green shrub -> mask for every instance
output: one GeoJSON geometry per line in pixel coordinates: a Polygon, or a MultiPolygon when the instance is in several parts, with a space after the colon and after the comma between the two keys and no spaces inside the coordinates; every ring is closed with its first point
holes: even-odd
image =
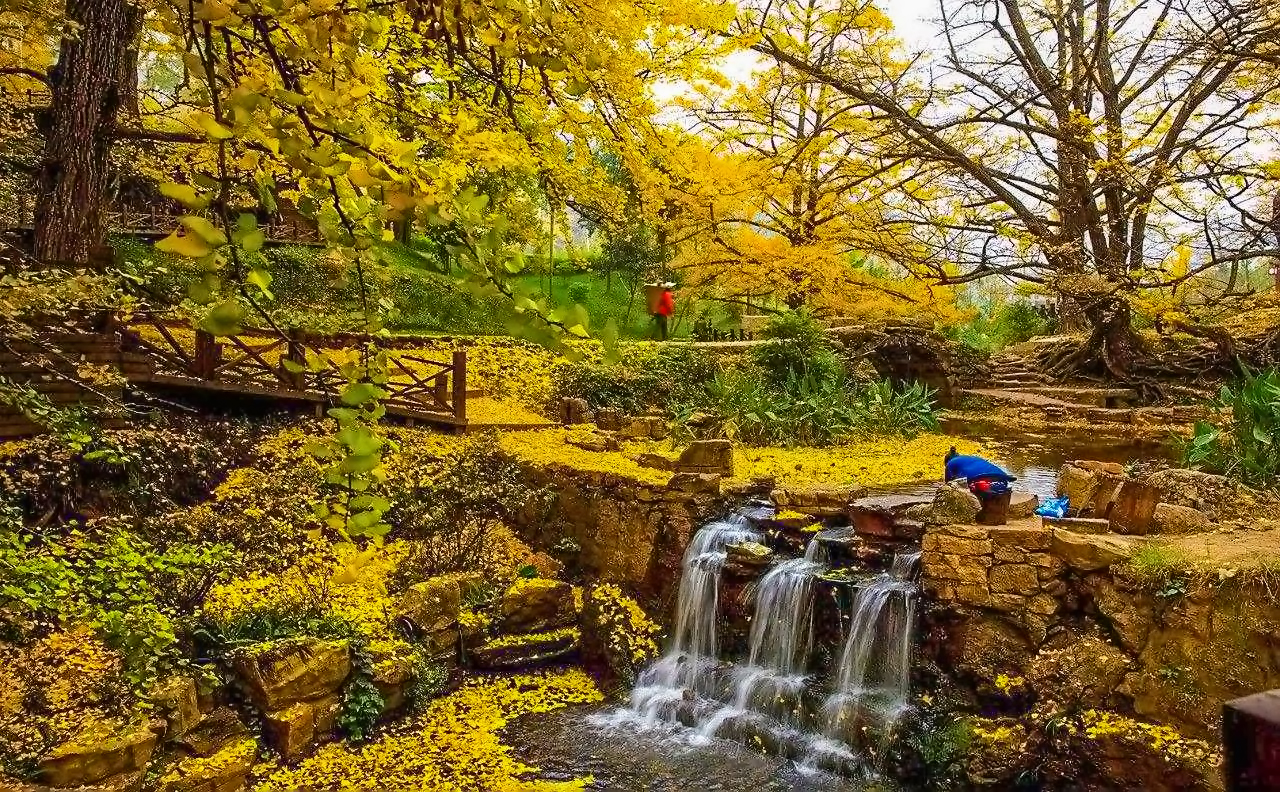
{"type": "Polygon", "coordinates": [[[421,711],[425,709],[430,702],[443,694],[448,688],[450,680],[450,673],[447,667],[426,657],[422,654],[415,665],[412,684],[409,690],[408,697],[412,711],[421,711]]]}
{"type": "Polygon", "coordinates": [[[866,387],[855,394],[852,406],[852,420],[858,429],[875,433],[910,436],[925,430],[937,430],[938,422],[935,412],[934,391],[917,382],[902,390],[896,390],[889,381],[885,380],[866,387]]]}
{"type": "Polygon", "coordinates": [[[631,415],[657,410],[673,413],[683,406],[702,404],[705,399],[705,386],[714,376],[717,364],[705,353],[688,347],[672,346],[659,346],[643,351],[632,349],[618,364],[576,363],[561,368],[557,375],[555,394],[556,398],[580,398],[586,400],[592,409],[612,408],[631,415]]]}
{"type": "Polygon", "coordinates": [[[1196,425],[1194,437],[1184,445],[1184,460],[1189,466],[1225,475],[1252,485],[1267,486],[1280,480],[1280,371],[1273,368],[1256,373],[1248,371],[1235,383],[1224,386],[1210,405],[1213,410],[1230,413],[1221,426],[1201,422],[1196,425]]]}
{"type": "Polygon", "coordinates": [[[338,725],[353,742],[363,742],[370,737],[385,706],[385,701],[377,687],[372,682],[370,671],[372,660],[367,650],[357,642],[353,647],[355,671],[346,685],[338,718],[338,725]]]}
{"type": "Polygon", "coordinates": [[[567,292],[570,300],[578,304],[583,304],[588,300],[592,292],[591,284],[584,280],[575,280],[570,283],[567,292]]]}
{"type": "Polygon", "coordinates": [[[788,383],[810,380],[820,383],[831,383],[843,378],[843,368],[823,327],[808,313],[802,310],[782,314],[772,317],[760,333],[767,342],[752,348],[752,359],[774,386],[784,386],[788,383]]]}
{"type": "Polygon", "coordinates": [[[774,386],[752,368],[740,368],[718,375],[708,389],[716,434],[752,445],[824,446],[860,432],[909,436],[937,426],[931,391],[917,384],[898,392],[887,382],[878,382],[861,389],[847,387],[845,382],[794,377],[781,387],[774,386]]]}
{"type": "Polygon", "coordinates": [[[5,508],[0,533],[0,627],[11,639],[35,632],[82,623],[89,625],[106,644],[121,652],[130,682],[140,691],[177,660],[175,622],[193,609],[213,582],[227,570],[234,551],[228,546],[173,543],[163,547],[146,540],[126,526],[107,522],[71,528],[62,535],[40,536],[24,528],[11,505],[5,508]]]}

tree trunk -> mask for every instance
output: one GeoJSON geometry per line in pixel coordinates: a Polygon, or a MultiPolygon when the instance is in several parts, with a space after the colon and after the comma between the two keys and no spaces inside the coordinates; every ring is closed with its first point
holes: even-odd
{"type": "Polygon", "coordinates": [[[77,37],[63,39],[58,64],[51,70],[52,102],[47,121],[43,158],[39,168],[37,200],[35,210],[35,256],[42,261],[83,266],[93,263],[94,254],[105,245],[104,211],[110,178],[109,157],[119,111],[129,100],[123,87],[136,79],[126,81],[128,67],[137,61],[130,55],[141,26],[142,11],[126,0],[66,0],[67,18],[78,26],[77,37]]]}

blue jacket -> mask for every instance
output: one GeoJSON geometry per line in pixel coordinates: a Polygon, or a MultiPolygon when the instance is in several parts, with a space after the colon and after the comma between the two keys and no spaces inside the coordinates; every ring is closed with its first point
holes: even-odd
{"type": "Polygon", "coordinates": [[[960,455],[953,458],[946,463],[945,472],[945,480],[965,479],[972,480],[983,479],[1007,481],[1011,480],[1009,475],[1003,470],[988,460],[975,456],[960,455]]]}

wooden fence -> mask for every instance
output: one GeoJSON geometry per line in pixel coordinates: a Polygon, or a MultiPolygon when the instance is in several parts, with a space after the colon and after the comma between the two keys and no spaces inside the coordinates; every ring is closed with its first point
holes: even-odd
{"type": "MultiPolygon", "coordinates": [[[[163,386],[183,387],[321,404],[335,402],[344,381],[330,368],[314,371],[307,364],[334,347],[317,342],[315,337],[296,332],[280,335],[250,333],[224,338],[154,319],[135,323],[121,329],[122,352],[143,354],[150,364],[146,372],[131,371],[130,382],[163,386]]],[[[389,393],[384,402],[390,414],[460,428],[467,425],[467,352],[455,350],[449,363],[392,351],[388,355],[388,382],[381,386],[389,393]]]]}

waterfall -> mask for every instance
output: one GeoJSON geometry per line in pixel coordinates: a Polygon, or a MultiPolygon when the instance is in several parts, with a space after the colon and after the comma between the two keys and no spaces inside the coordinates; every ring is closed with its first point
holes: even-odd
{"type": "Polygon", "coordinates": [[[736,665],[720,658],[717,637],[721,577],[730,544],[764,539],[750,519],[761,515],[744,510],[700,528],[683,557],[674,630],[666,653],[641,673],[628,706],[596,719],[597,725],[669,729],[694,746],[725,737],[756,740],[775,753],[803,757],[800,769],[860,770],[871,766],[909,706],[910,665],[914,636],[917,587],[914,581],[920,552],[896,554],[891,569],[854,585],[848,634],[839,653],[839,666],[833,670],[834,686],[819,710],[811,670],[815,581],[827,568],[827,551],[815,535],[801,558],[778,561],[749,590],[754,606],[746,657],[736,665]]]}
{"type": "Polygon", "coordinates": [[[824,705],[822,715],[822,736],[811,743],[808,765],[857,762],[868,754],[882,752],[900,719],[909,711],[911,655],[914,639],[917,586],[914,580],[920,557],[920,552],[895,554],[890,571],[860,584],[855,591],[849,633],[842,650],[835,689],[824,705]]]}
{"type": "MultiPolygon", "coordinates": [[[[811,560],[808,551],[805,558],[781,562],[763,576],[756,586],[754,595],[756,606],[751,629],[747,664],[734,670],[731,701],[699,724],[696,735],[703,740],[713,737],[728,723],[742,719],[749,722],[754,731],[766,730],[780,740],[797,731],[801,718],[801,701],[809,676],[804,670],[812,637],[812,579],[823,567],[811,560]]],[[[818,545],[812,540],[810,550],[818,545]]]]}
{"type": "Polygon", "coordinates": [[[705,525],[695,534],[682,560],[682,575],[678,593],[676,621],[669,650],[656,662],[642,672],[631,695],[631,708],[625,717],[649,728],[678,720],[685,705],[696,708],[715,694],[717,687],[717,670],[719,666],[716,632],[719,603],[720,574],[726,560],[726,547],[730,544],[760,540],[761,535],[747,522],[751,512],[743,510],[726,519],[705,525]]]}

